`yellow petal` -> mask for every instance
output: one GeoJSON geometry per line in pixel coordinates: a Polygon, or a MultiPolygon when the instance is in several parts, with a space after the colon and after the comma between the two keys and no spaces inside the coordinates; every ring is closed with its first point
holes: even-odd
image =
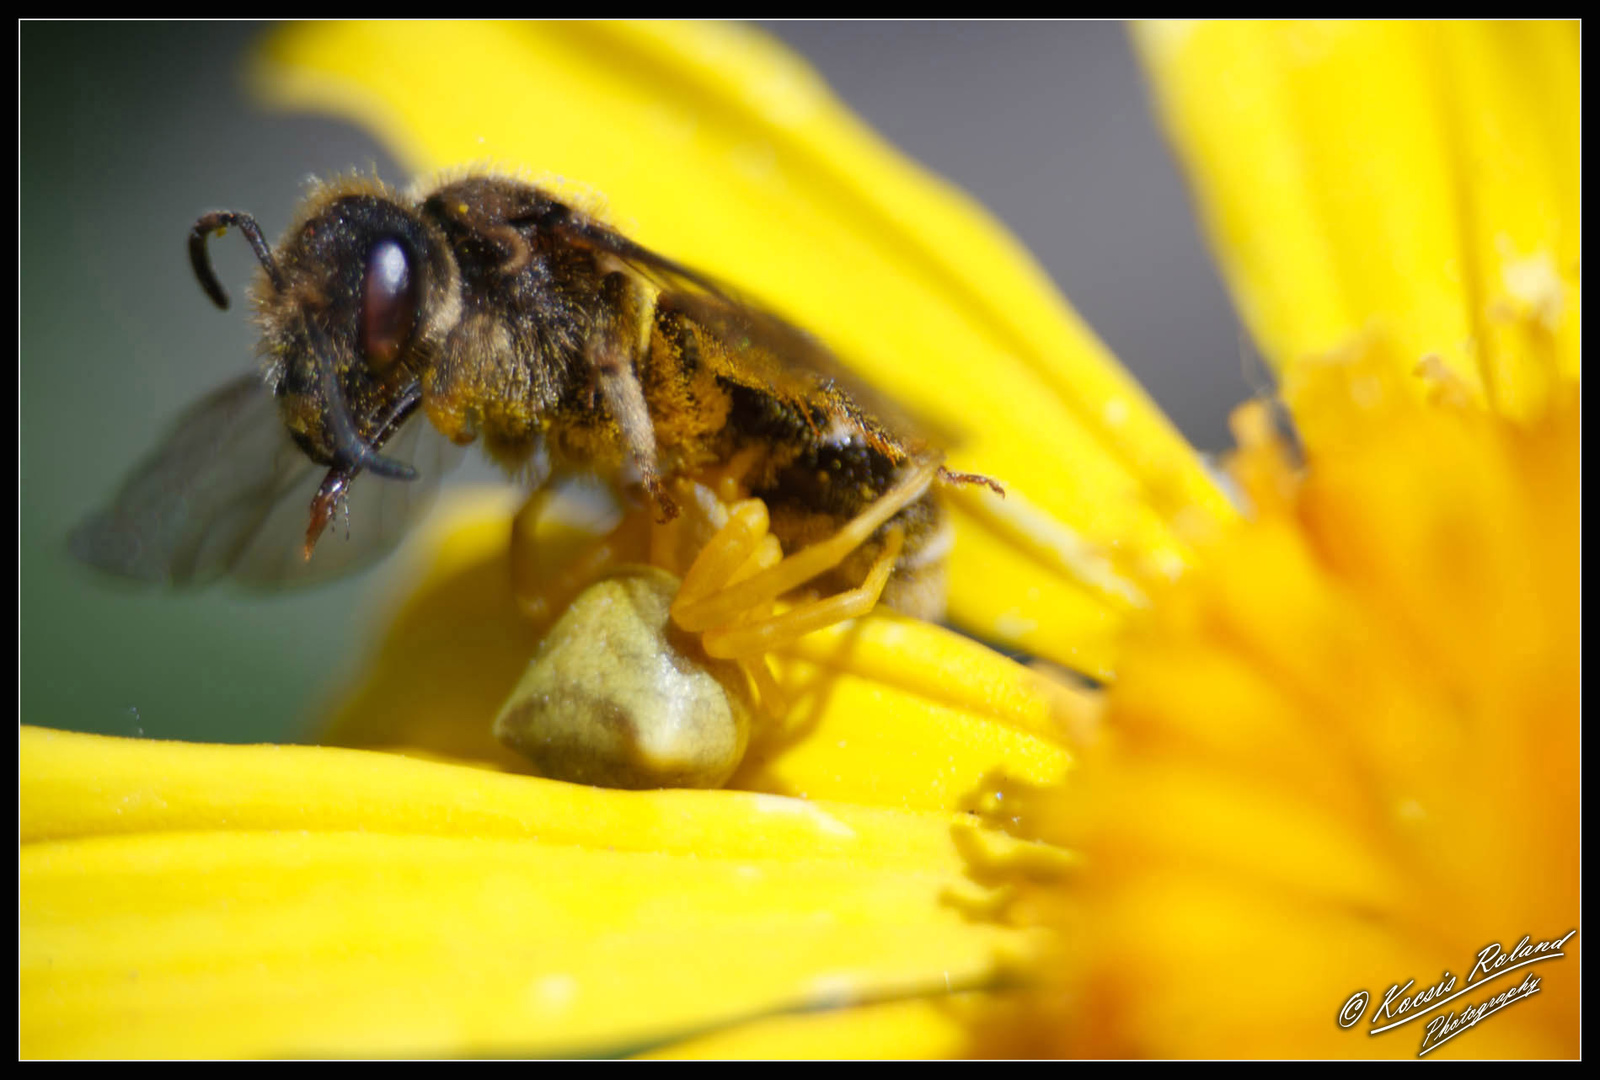
{"type": "MultiPolygon", "coordinates": [[[[261,83],[276,101],[356,118],[384,136],[419,171],[480,161],[537,170],[571,195],[581,183],[603,193],[608,218],[644,244],[718,275],[824,338],[868,377],[957,438],[952,467],[991,474],[1042,521],[1055,520],[1124,578],[1173,572],[1186,550],[1171,522],[1185,513],[1226,518],[1226,505],[1179,436],[1058,295],[1027,253],[967,197],[915,168],[851,116],[804,65],[753,30],[704,24],[383,24],[293,26],[271,40],[261,83]]],[[[1072,560],[1041,561],[972,537],[994,530],[991,512],[1015,524],[1018,514],[976,496],[958,503],[952,613],[964,626],[1095,673],[1110,670],[1116,629],[1128,608],[1125,591],[1076,582],[1072,560]]],[[[585,205],[599,211],[599,197],[577,193],[585,205]]]]}
{"type": "Polygon", "coordinates": [[[21,735],[21,1031],[24,1056],[212,1056],[314,1054],[614,1054],[782,1010],[840,1004],[985,984],[1005,957],[1031,947],[1021,935],[968,919],[945,895],[971,887],[956,842],[961,818],[812,803],[738,792],[617,792],[356,751],[286,747],[226,747],[113,739],[24,728],[21,735]]]}
{"type": "Polygon", "coordinates": [[[1191,179],[1199,210],[1247,326],[1276,368],[1352,346],[1358,334],[1373,333],[1395,343],[1394,357],[1409,374],[1424,357],[1437,356],[1474,396],[1513,416],[1536,415],[1558,382],[1575,376],[1580,365],[1578,37],[1576,23],[1342,23],[1218,23],[1141,25],[1135,38],[1156,89],[1161,116],[1191,179]]]}
{"type": "Polygon", "coordinates": [[[843,1060],[864,1058],[923,1059],[959,1057],[972,1049],[969,1027],[975,1014],[967,995],[952,995],[944,998],[902,1001],[838,1010],[765,1018],[692,1039],[641,1056],[660,1059],[739,1060],[843,1060]]]}

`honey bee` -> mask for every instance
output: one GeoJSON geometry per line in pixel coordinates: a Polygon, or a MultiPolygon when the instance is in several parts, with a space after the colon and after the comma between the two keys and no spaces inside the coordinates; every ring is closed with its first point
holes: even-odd
{"type": "Polygon", "coordinates": [[[703,275],[651,251],[535,185],[504,175],[475,172],[403,196],[374,180],[351,179],[318,188],[274,249],[248,213],[204,214],[189,234],[191,265],[204,291],[221,308],[229,301],[210,264],[207,241],[232,227],[244,234],[262,267],[254,297],[263,367],[193,406],[102,512],[77,529],[71,544],[80,559],[123,575],[183,584],[225,576],[256,582],[336,573],[381,547],[404,527],[411,499],[438,471],[391,450],[424,424],[458,447],[477,442],[506,469],[537,477],[588,471],[631,493],[663,527],[689,509],[705,520],[672,608],[672,621],[719,657],[751,656],[884,602],[923,619],[943,616],[943,562],[951,534],[933,490],[937,483],[996,483],[943,469],[941,449],[887,399],[860,383],[817,340],[703,275]],[[267,537],[266,523],[322,469],[299,548],[267,537]],[[342,519],[362,537],[331,557],[320,537],[342,519]],[[771,604],[803,585],[817,595],[777,615],[771,604]],[[388,509],[354,513],[353,496],[368,487],[388,509]]]}

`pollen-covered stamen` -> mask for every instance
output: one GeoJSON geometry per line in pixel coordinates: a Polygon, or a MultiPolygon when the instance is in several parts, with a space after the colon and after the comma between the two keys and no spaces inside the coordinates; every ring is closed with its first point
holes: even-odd
{"type": "MultiPolygon", "coordinates": [[[[1002,792],[1021,834],[1081,850],[1094,872],[1051,884],[1017,868],[1018,905],[1008,910],[1059,930],[1060,950],[1040,958],[1041,995],[1036,1054],[1203,1056],[1222,1044],[1208,1032],[1173,1031],[1163,1004],[1220,995],[1249,1001],[1266,982],[1289,989],[1266,1010],[1243,1010],[1231,1019],[1226,1042],[1264,1053],[1343,1055],[1361,1035],[1314,1015],[1367,979],[1394,979],[1395,956],[1411,957],[1406,975],[1459,965],[1500,934],[1563,934],[1579,909],[1580,669],[1579,417],[1574,386],[1534,422],[1511,421],[1475,403],[1433,404],[1380,337],[1359,354],[1305,360],[1292,385],[1295,428],[1305,437],[1302,462],[1264,401],[1237,410],[1230,472],[1249,499],[1249,514],[1202,549],[1187,575],[1159,593],[1129,643],[1106,701],[1105,739],[1082,755],[1072,782],[1022,802],[1002,792]],[[1267,924],[1282,947],[1245,971],[1231,970],[1225,958],[1267,924]],[[1100,1013],[1056,1012],[1060,1003],[1100,1002],[1100,1013]]],[[[1540,976],[1559,988],[1545,1013],[1515,1013],[1472,1036],[1481,1046],[1557,1056],[1578,1047],[1577,989],[1554,964],[1540,976]]],[[[1418,1044],[1378,1041],[1360,1051],[1415,1056],[1418,1044]]],[[[1008,869],[979,858],[973,876],[1008,869]]]]}

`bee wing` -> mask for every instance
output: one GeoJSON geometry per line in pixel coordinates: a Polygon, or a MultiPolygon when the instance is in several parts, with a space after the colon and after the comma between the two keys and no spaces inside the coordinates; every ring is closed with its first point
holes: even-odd
{"type": "Polygon", "coordinates": [[[109,505],[80,524],[69,537],[69,549],[81,561],[124,578],[173,585],[201,585],[226,577],[254,587],[308,584],[354,570],[391,549],[436,490],[438,479],[457,455],[423,420],[413,419],[390,441],[398,454],[414,448],[421,478],[410,483],[360,476],[349,486],[349,542],[340,534],[323,539],[308,562],[302,554],[310,504],[326,471],[305,457],[284,429],[271,393],[253,372],[220,388],[183,412],[158,447],[131,472],[109,505]],[[426,427],[434,445],[417,447],[426,427]]]}
{"type": "MultiPolygon", "coordinates": [[[[430,507],[442,477],[460,461],[465,452],[440,435],[418,410],[384,445],[384,456],[415,466],[417,479],[405,481],[367,474],[352,479],[343,506],[307,560],[304,549],[310,506],[327,470],[318,466],[299,479],[284,497],[273,502],[250,540],[241,549],[227,573],[234,580],[257,588],[314,584],[360,570],[389,553],[430,507]]],[[[290,450],[304,458],[290,441],[290,450]]]]}
{"type": "MultiPolygon", "coordinates": [[[[733,290],[705,275],[662,256],[593,221],[572,216],[555,227],[567,241],[613,256],[659,289],[657,308],[681,311],[729,345],[729,357],[737,367],[728,374],[745,385],[769,391],[789,400],[828,408],[839,401],[835,391],[900,437],[949,450],[960,441],[957,433],[927,417],[913,414],[902,404],[864,380],[814,336],[758,306],[741,301],[733,290]]],[[[860,423],[866,418],[844,413],[835,417],[860,423]]]]}

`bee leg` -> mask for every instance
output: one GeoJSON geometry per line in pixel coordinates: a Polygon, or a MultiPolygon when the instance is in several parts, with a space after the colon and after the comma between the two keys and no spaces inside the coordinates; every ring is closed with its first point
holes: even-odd
{"type": "Polygon", "coordinates": [[[890,531],[884,548],[861,585],[841,593],[801,604],[780,614],[730,627],[707,630],[701,637],[702,647],[710,657],[722,659],[751,659],[788,645],[809,633],[869,613],[878,601],[903,544],[903,532],[898,526],[890,531]]]}
{"type": "Polygon", "coordinates": [[[603,402],[617,424],[625,446],[655,504],[661,521],[670,521],[679,510],[663,484],[657,462],[654,428],[633,363],[647,343],[646,335],[653,319],[653,307],[624,272],[616,271],[606,275],[601,284],[603,299],[611,317],[594,329],[585,351],[603,402]]]}
{"type": "Polygon", "coordinates": [[[833,535],[743,579],[727,584],[721,573],[696,573],[701,560],[716,560],[723,569],[740,549],[752,551],[765,533],[765,507],[761,511],[760,536],[736,541],[723,536],[731,530],[755,531],[753,519],[737,526],[733,515],[685,577],[685,585],[672,605],[672,618],[684,630],[701,633],[718,628],[727,628],[812,578],[834,568],[899,511],[923,495],[939,470],[937,458],[915,460],[902,479],[833,535]]]}

